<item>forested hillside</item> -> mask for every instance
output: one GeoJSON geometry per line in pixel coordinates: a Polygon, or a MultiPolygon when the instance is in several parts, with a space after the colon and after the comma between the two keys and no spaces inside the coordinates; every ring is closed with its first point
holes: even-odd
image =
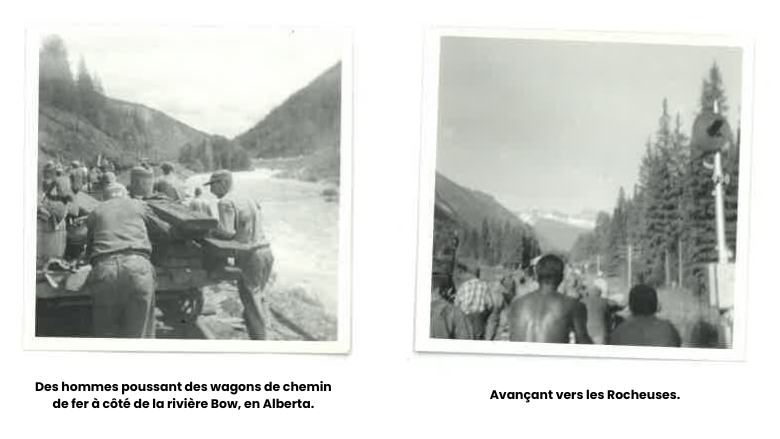
{"type": "Polygon", "coordinates": [[[39,53],[39,163],[52,158],[65,162],[76,159],[92,164],[99,155],[110,160],[120,167],[130,167],[144,157],[158,162],[178,158],[180,147],[189,142],[198,142],[209,136],[161,112],[139,104],[112,99],[105,94],[102,83],[96,73],[88,71],[85,60],[81,58],[75,77],[71,72],[67,50],[63,41],[58,36],[50,36],[43,43],[39,53]]]}
{"type": "Polygon", "coordinates": [[[300,157],[296,162],[298,168],[291,171],[293,177],[309,180],[327,178],[338,178],[340,158],[341,114],[341,63],[339,62],[294,94],[272,111],[259,123],[234,139],[254,158],[271,158],[300,157]]]}
{"type": "MultiPolygon", "coordinates": [[[[595,255],[600,255],[605,270],[611,275],[626,277],[629,246],[632,254],[632,283],[645,282],[656,285],[679,283],[696,288],[703,284],[704,276],[703,264],[717,260],[712,170],[704,165],[713,161],[712,152],[704,150],[689,138],[684,129],[693,121],[684,121],[680,114],[671,116],[664,98],[657,130],[645,143],[645,153],[639,168],[637,183],[632,193],[628,194],[621,187],[613,213],[600,213],[594,232],[580,237],[571,250],[572,260],[591,261],[595,255]]],[[[729,177],[724,188],[727,246],[732,256],[736,253],[736,227],[738,215],[739,166],[739,128],[733,134],[726,132],[730,147],[723,155],[723,170],[729,177]]],[[[712,112],[716,101],[719,113],[727,114],[729,108],[719,68],[714,63],[702,85],[700,104],[700,112],[712,112]]]]}
{"type": "Polygon", "coordinates": [[[482,264],[511,266],[526,265],[534,257],[539,254],[539,244],[532,228],[492,197],[484,193],[466,188],[437,173],[436,178],[436,198],[434,230],[434,253],[446,247],[455,233],[460,239],[459,256],[479,260],[482,264]]]}

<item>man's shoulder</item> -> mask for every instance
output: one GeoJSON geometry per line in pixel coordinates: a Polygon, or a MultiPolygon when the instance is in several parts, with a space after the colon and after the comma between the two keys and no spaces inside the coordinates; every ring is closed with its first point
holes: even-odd
{"type": "Polygon", "coordinates": [[[231,192],[229,192],[220,198],[219,198],[217,202],[218,206],[224,207],[228,206],[233,208],[237,200],[236,196],[231,192]]]}
{"type": "Polygon", "coordinates": [[[511,309],[515,309],[520,308],[530,301],[534,300],[537,295],[538,297],[538,290],[535,290],[521,296],[517,296],[511,301],[510,306],[511,309]]]}

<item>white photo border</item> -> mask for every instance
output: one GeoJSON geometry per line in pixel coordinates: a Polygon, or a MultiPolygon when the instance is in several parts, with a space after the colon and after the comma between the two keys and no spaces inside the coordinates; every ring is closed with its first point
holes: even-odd
{"type": "Polygon", "coordinates": [[[736,36],[586,31],[531,30],[459,28],[437,28],[427,31],[424,58],[422,109],[422,139],[419,167],[418,230],[414,349],[418,352],[432,352],[590,357],[733,361],[745,361],[748,278],[749,238],[752,153],[754,37],[745,35],[736,36]],[[540,343],[499,341],[430,339],[430,288],[432,264],[433,221],[438,122],[440,44],[443,37],[463,37],[501,39],[606,42],[730,47],[742,49],[742,103],[739,118],[741,122],[739,206],[737,233],[736,273],[734,299],[732,349],[693,348],[684,347],[678,348],[540,343]]]}
{"type": "Polygon", "coordinates": [[[342,27],[237,27],[241,30],[274,31],[289,30],[333,33],[341,38],[340,167],[338,283],[337,291],[337,339],[332,341],[222,340],[155,339],[120,339],[61,337],[39,337],[35,335],[36,304],[35,261],[36,245],[35,218],[36,204],[38,136],[38,47],[44,31],[50,27],[64,28],[107,27],[142,31],[149,28],[172,30],[183,30],[204,28],[229,31],[232,27],[181,25],[174,26],[160,25],[64,25],[49,24],[29,27],[26,34],[25,61],[25,108],[24,191],[23,229],[24,233],[24,262],[23,281],[24,289],[23,350],[71,351],[193,352],[295,353],[300,354],[349,354],[351,347],[352,238],[353,200],[353,126],[354,86],[353,55],[354,51],[352,30],[342,27]]]}

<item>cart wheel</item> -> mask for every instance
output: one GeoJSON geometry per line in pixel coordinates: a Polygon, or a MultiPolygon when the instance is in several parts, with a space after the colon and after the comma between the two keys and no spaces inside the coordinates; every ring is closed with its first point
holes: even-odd
{"type": "Polygon", "coordinates": [[[157,305],[163,313],[163,320],[167,323],[174,325],[188,325],[193,324],[201,313],[204,305],[203,293],[198,289],[193,289],[185,291],[179,293],[175,299],[171,299],[159,301],[157,305]]]}

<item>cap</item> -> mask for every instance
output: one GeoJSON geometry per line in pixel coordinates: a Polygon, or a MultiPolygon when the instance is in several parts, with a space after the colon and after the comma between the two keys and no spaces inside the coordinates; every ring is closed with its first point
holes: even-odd
{"type": "Polygon", "coordinates": [[[74,160],[71,162],[71,166],[78,167],[76,166],[80,166],[80,162],[78,160],[74,160]]]}
{"type": "Polygon", "coordinates": [[[109,171],[105,171],[102,175],[103,180],[107,183],[115,183],[116,181],[116,176],[113,172],[109,171]]]}
{"type": "Polygon", "coordinates": [[[104,189],[104,198],[107,199],[121,197],[125,196],[126,192],[126,188],[120,184],[115,182],[107,185],[104,189]]]}
{"type": "Polygon", "coordinates": [[[230,171],[222,169],[224,170],[219,170],[214,172],[211,176],[209,181],[204,184],[204,186],[212,184],[219,181],[223,181],[232,182],[232,175],[230,171]]]}

